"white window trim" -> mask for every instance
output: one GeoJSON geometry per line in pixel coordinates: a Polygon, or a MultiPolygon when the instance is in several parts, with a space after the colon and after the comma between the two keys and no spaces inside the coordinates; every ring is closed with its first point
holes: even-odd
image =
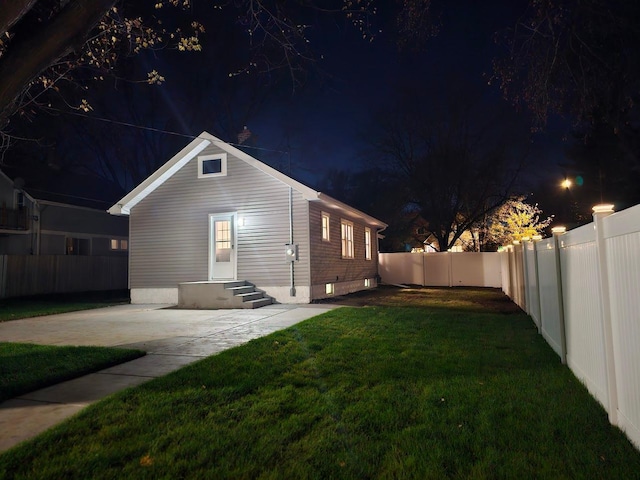
{"type": "Polygon", "coordinates": [[[348,220],[341,219],[341,250],[342,258],[349,259],[353,259],[355,255],[354,254],[354,223],[348,220]]]}
{"type": "Polygon", "coordinates": [[[365,257],[366,260],[372,260],[371,230],[369,227],[365,227],[364,235],[365,257]]]}
{"type": "Polygon", "coordinates": [[[321,215],[321,220],[322,226],[321,224],[322,232],[322,240],[328,242],[330,242],[330,214],[326,212],[322,212],[321,215]],[[326,238],[325,236],[324,221],[325,217],[327,219],[326,238]]]}
{"type": "Polygon", "coordinates": [[[198,163],[198,178],[206,178],[226,176],[227,174],[227,153],[221,153],[218,154],[201,155],[197,157],[198,163]],[[216,173],[203,173],[203,163],[209,160],[221,160],[221,171],[216,173]]]}

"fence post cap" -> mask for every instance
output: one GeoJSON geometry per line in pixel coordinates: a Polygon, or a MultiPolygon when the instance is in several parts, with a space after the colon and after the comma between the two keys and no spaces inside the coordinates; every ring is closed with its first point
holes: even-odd
{"type": "Polygon", "coordinates": [[[542,235],[536,234],[538,235],[533,235],[532,238],[533,241],[538,241],[542,240],[542,235]]]}
{"type": "Polygon", "coordinates": [[[552,233],[555,234],[562,234],[566,232],[566,227],[562,226],[552,227],[552,233]]]}
{"type": "Polygon", "coordinates": [[[614,211],[614,205],[612,204],[598,204],[600,205],[595,205],[592,209],[594,213],[613,213],[614,211]]]}

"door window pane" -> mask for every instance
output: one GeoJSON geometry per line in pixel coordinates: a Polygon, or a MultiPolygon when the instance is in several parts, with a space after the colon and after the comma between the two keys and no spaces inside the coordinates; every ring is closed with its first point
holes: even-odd
{"type": "Polygon", "coordinates": [[[228,220],[217,220],[214,227],[215,237],[215,258],[218,263],[231,261],[231,222],[228,220]]]}

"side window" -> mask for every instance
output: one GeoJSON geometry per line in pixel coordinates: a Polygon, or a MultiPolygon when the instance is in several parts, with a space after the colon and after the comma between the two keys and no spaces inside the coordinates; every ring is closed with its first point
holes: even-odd
{"type": "Polygon", "coordinates": [[[354,258],[353,227],[353,223],[349,221],[342,219],[341,222],[341,236],[342,258],[354,258]]]}
{"type": "Polygon", "coordinates": [[[365,253],[365,259],[367,260],[371,260],[372,256],[371,235],[371,230],[369,227],[365,227],[364,237],[365,253]]]}
{"type": "Polygon", "coordinates": [[[330,241],[330,216],[328,213],[322,212],[322,240],[325,241],[330,241]]]}
{"type": "Polygon", "coordinates": [[[90,255],[90,239],[82,238],[66,237],[66,241],[65,245],[66,255],[90,255]]]}
{"type": "Polygon", "coordinates": [[[124,239],[121,239],[113,238],[111,239],[110,240],[110,250],[115,251],[127,251],[128,249],[128,240],[124,239]]]}

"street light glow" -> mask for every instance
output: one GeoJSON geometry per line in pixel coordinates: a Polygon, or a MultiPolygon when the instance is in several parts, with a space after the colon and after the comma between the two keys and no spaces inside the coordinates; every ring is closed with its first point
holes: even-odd
{"type": "Polygon", "coordinates": [[[572,183],[571,180],[569,180],[568,178],[564,180],[563,181],[561,184],[562,187],[567,189],[571,187],[572,183]]]}

